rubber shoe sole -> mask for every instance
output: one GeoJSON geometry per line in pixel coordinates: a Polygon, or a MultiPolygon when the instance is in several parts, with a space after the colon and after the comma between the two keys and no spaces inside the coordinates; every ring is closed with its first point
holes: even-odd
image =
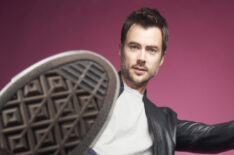
{"type": "Polygon", "coordinates": [[[101,131],[108,117],[119,92],[119,78],[117,73],[112,65],[106,59],[99,55],[88,51],[68,51],[45,59],[33,65],[16,76],[11,81],[0,93],[0,147],[5,149],[16,155],[63,155],[68,154],[81,155],[85,154],[94,143],[101,131]]]}

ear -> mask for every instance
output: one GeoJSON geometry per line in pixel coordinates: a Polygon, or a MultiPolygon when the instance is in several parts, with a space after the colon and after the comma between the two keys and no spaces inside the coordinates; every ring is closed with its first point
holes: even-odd
{"type": "Polygon", "coordinates": [[[160,61],[160,67],[164,62],[165,55],[163,55],[160,61]]]}
{"type": "Polygon", "coordinates": [[[121,56],[122,44],[120,43],[118,47],[118,52],[119,56],[121,56]]]}

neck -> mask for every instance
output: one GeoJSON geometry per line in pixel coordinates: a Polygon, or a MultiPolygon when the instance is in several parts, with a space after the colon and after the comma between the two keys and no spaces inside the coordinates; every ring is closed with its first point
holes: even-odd
{"type": "Polygon", "coordinates": [[[144,93],[146,89],[147,83],[144,83],[140,85],[138,85],[127,79],[122,75],[124,74],[121,74],[121,77],[123,81],[126,85],[129,85],[127,86],[138,91],[142,94],[144,94],[144,93]]]}

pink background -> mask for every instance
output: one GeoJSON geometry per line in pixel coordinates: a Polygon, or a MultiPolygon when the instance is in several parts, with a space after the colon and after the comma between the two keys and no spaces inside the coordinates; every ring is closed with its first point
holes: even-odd
{"type": "MultiPolygon", "coordinates": [[[[85,49],[94,51],[104,56],[111,61],[119,71],[120,61],[118,54],[118,45],[120,41],[120,34],[121,26],[126,17],[131,11],[145,6],[157,8],[168,21],[170,33],[170,37],[165,62],[161,68],[158,76],[151,81],[148,90],[148,96],[155,103],[160,106],[169,106],[179,114],[179,118],[184,119],[204,122],[209,124],[218,123],[234,119],[234,52],[233,48],[234,34],[234,1],[232,0],[165,0],[120,0],[116,1],[106,0],[77,0],[71,1],[53,0],[13,1],[1,0],[0,5],[0,86],[1,89],[12,77],[25,68],[42,59],[54,54],[64,51],[78,49],[85,49]]],[[[230,151],[220,154],[225,155],[233,155],[234,151],[230,151]]],[[[185,153],[177,152],[176,155],[189,155],[193,153],[185,153]]]]}

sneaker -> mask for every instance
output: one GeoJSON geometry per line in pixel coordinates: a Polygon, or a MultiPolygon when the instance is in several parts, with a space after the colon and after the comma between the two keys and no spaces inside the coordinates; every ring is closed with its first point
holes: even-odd
{"type": "Polygon", "coordinates": [[[0,147],[9,151],[15,155],[64,155],[68,154],[81,155],[85,154],[94,143],[104,126],[119,92],[119,79],[118,74],[113,66],[106,59],[99,55],[88,51],[68,51],[45,59],[31,66],[13,78],[9,84],[1,90],[0,95],[0,147]]]}

